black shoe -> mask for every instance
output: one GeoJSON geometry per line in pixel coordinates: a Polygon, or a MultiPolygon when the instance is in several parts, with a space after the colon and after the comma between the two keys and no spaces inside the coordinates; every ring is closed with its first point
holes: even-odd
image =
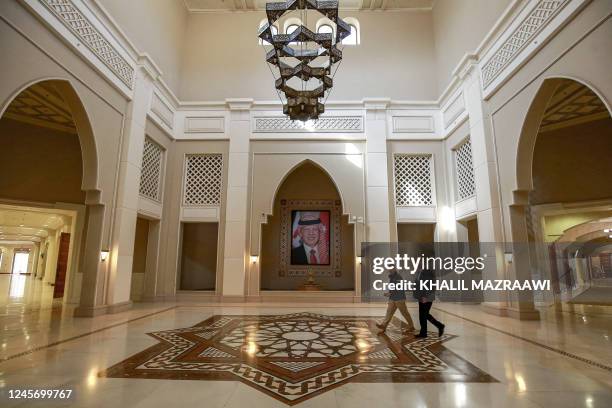
{"type": "Polygon", "coordinates": [[[444,334],[445,326],[443,323],[438,329],[439,337],[440,337],[444,334]]]}
{"type": "Polygon", "coordinates": [[[415,338],[427,338],[427,334],[423,334],[419,333],[420,334],[415,335],[415,338]]]}

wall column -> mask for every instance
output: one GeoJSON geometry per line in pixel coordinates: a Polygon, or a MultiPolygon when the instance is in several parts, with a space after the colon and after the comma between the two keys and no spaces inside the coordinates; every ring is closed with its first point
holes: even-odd
{"type": "Polygon", "coordinates": [[[366,242],[389,242],[391,238],[390,213],[392,204],[389,187],[387,155],[387,111],[390,101],[386,99],[364,99],[366,114],[365,127],[366,137],[366,242]]]}
{"type": "Polygon", "coordinates": [[[244,301],[246,293],[246,284],[248,267],[247,240],[248,224],[247,205],[249,196],[248,187],[250,159],[249,155],[250,147],[250,111],[253,101],[252,99],[226,99],[229,110],[229,156],[227,162],[228,174],[225,222],[223,275],[222,296],[222,301],[244,301]]]}
{"type": "Polygon", "coordinates": [[[147,57],[140,57],[139,65],[135,72],[133,100],[129,103],[124,122],[116,201],[113,217],[113,228],[111,238],[110,271],[107,281],[106,301],[108,313],[114,313],[128,309],[131,305],[130,292],[136,222],[138,206],[139,190],[141,167],[145,136],[146,116],[150,106],[154,80],[161,74],[147,57]]]}
{"type": "MultiPolygon", "coordinates": [[[[502,215],[499,193],[496,152],[490,115],[482,96],[482,88],[476,62],[474,60],[467,62],[464,71],[458,74],[463,81],[463,91],[467,113],[468,112],[476,192],[478,229],[480,242],[491,243],[498,243],[494,263],[492,260],[483,272],[483,279],[515,279],[517,276],[510,276],[512,270],[506,262],[504,254],[506,249],[502,215]]],[[[507,301],[509,293],[495,292],[492,297],[485,293],[484,310],[490,313],[500,315],[511,315],[522,319],[527,317],[526,313],[518,314],[514,313],[507,301]]],[[[530,302],[522,301],[523,307],[533,310],[533,297],[530,302]]],[[[521,296],[524,301],[526,296],[521,296]]]]}

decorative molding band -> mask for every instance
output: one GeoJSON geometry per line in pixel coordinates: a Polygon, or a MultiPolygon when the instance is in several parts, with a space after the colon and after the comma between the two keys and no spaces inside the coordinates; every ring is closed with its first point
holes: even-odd
{"type": "Polygon", "coordinates": [[[157,116],[162,123],[166,125],[169,129],[173,129],[174,115],[173,111],[155,91],[152,98],[150,110],[157,116]]]}
{"type": "Polygon", "coordinates": [[[108,68],[126,85],[133,90],[134,72],[134,68],[115,48],[104,36],[75,5],[72,0],[38,0],[43,5],[74,35],[108,68]]]}
{"type": "Polygon", "coordinates": [[[431,223],[436,222],[436,206],[396,206],[396,218],[397,222],[412,222],[431,223]]]}
{"type": "Polygon", "coordinates": [[[501,36],[481,59],[480,72],[485,99],[489,96],[500,86],[545,44],[564,24],[568,22],[575,13],[591,0],[531,0],[526,5],[516,16],[514,20],[501,36]]]}
{"type": "Polygon", "coordinates": [[[310,132],[329,133],[360,133],[364,131],[363,116],[325,116],[321,117],[317,120],[307,122],[293,121],[286,117],[282,116],[266,116],[264,117],[255,117],[253,120],[253,133],[306,133],[310,132]]]}
{"type": "Polygon", "coordinates": [[[185,122],[184,133],[224,133],[225,127],[225,117],[221,116],[214,117],[194,116],[189,116],[185,118],[185,122]]]}
{"type": "Polygon", "coordinates": [[[442,107],[441,110],[443,120],[444,128],[447,129],[466,111],[465,107],[465,103],[462,91],[459,91],[450,99],[446,106],[442,107]]]}
{"type": "Polygon", "coordinates": [[[425,115],[409,115],[404,116],[392,116],[392,129],[393,133],[435,133],[435,121],[433,116],[425,115]]]}

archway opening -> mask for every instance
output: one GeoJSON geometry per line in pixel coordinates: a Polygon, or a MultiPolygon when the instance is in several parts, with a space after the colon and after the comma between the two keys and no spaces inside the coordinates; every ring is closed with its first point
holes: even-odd
{"type": "MultiPolygon", "coordinates": [[[[595,282],[587,262],[582,254],[591,252],[588,248],[591,244],[588,240],[580,242],[581,251],[573,241],[572,251],[568,251],[568,231],[581,225],[595,222],[601,230],[599,239],[612,241],[612,237],[605,235],[604,231],[612,226],[597,220],[608,219],[612,214],[612,161],[609,156],[612,151],[612,119],[606,105],[594,91],[582,83],[569,79],[550,79],[545,82],[531,109],[540,110],[537,127],[532,130],[530,160],[523,162],[519,153],[519,163],[530,164],[531,188],[527,196],[527,205],[525,211],[526,240],[530,242],[530,262],[532,274],[543,278],[548,276],[552,279],[554,298],[544,293],[536,294],[536,300],[546,304],[556,301],[578,302],[578,298],[587,300],[594,297],[583,295],[595,282]]],[[[612,256],[600,251],[598,259],[612,256]]],[[[612,271],[603,271],[603,276],[612,275],[612,271]]],[[[612,303],[611,291],[606,294],[612,303]]]]}
{"type": "Polygon", "coordinates": [[[84,115],[84,109],[69,83],[61,80],[45,80],[31,85],[19,92],[4,109],[0,122],[0,139],[3,147],[0,152],[0,245],[2,252],[0,270],[3,290],[0,296],[0,302],[4,305],[19,303],[31,308],[60,306],[64,303],[78,303],[83,273],[79,265],[87,213],[85,185],[96,182],[95,148],[91,131],[84,115]],[[7,273],[6,265],[20,253],[28,253],[28,267],[21,274],[7,273]],[[95,160],[87,162],[87,177],[84,177],[84,155],[82,149],[95,160]]]}
{"type": "Polygon", "coordinates": [[[276,192],[273,209],[273,214],[262,227],[260,262],[260,290],[292,291],[297,290],[324,291],[354,291],[355,273],[354,228],[348,221],[348,216],[343,215],[341,197],[332,179],[321,167],[310,161],[305,161],[292,170],[285,178],[276,192]]]}

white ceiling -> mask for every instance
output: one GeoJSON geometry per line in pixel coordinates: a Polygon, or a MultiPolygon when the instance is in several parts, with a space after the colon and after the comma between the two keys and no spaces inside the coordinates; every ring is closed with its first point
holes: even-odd
{"type": "MultiPolygon", "coordinates": [[[[433,5],[434,0],[339,0],[340,4],[340,9],[349,10],[375,10],[382,11],[420,9],[431,9],[433,5]]],[[[213,12],[236,11],[260,11],[265,9],[265,5],[269,0],[184,0],[185,7],[191,12],[213,12]]]]}
{"type": "Polygon", "coordinates": [[[44,238],[53,233],[58,229],[71,222],[70,216],[44,210],[20,209],[0,209],[0,242],[17,241],[39,242],[44,238]]]}

